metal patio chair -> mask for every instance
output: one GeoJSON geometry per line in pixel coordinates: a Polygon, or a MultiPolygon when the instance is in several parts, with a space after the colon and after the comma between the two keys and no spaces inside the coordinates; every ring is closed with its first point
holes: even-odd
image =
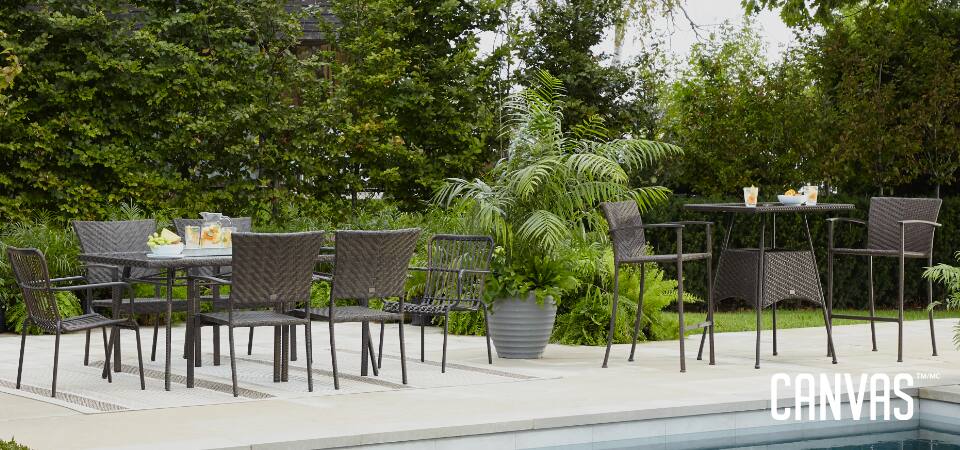
{"type": "MultiPolygon", "coordinates": [[[[197,314],[196,319],[197,325],[223,325],[228,327],[233,394],[238,397],[234,328],[269,326],[276,327],[305,326],[308,391],[313,392],[312,361],[312,341],[310,319],[290,313],[296,305],[302,303],[309,304],[313,270],[319,253],[324,241],[324,235],[320,232],[278,234],[256,233],[237,233],[233,235],[233,248],[232,271],[228,279],[211,276],[196,276],[196,281],[229,286],[231,291],[226,303],[226,310],[197,314]],[[272,310],[253,310],[264,305],[274,306],[272,310]]],[[[283,373],[282,380],[286,380],[289,363],[286,358],[286,348],[282,348],[284,354],[279,362],[283,373]]],[[[277,354],[281,353],[281,341],[275,338],[274,347],[277,354]]]]}
{"type": "Polygon", "coordinates": [[[85,280],[80,276],[51,279],[45,257],[41,251],[31,248],[21,248],[7,247],[7,253],[15,279],[22,292],[28,315],[22,326],[20,352],[17,376],[16,388],[20,390],[27,332],[32,323],[45,332],[55,334],[55,343],[51,393],[51,397],[56,397],[60,341],[61,334],[101,328],[103,332],[105,357],[103,371],[108,381],[112,383],[111,352],[119,337],[119,327],[131,328],[135,331],[137,344],[141,389],[145,389],[143,362],[141,350],[139,328],[131,316],[123,319],[111,319],[95,313],[89,313],[74,317],[65,318],[61,316],[57,301],[57,293],[102,288],[121,288],[127,290],[132,297],[133,293],[130,284],[117,281],[77,285],[63,285],[69,283],[85,280]],[[105,338],[108,326],[112,330],[110,339],[105,338]]]}
{"type": "MultiPolygon", "coordinates": [[[[877,352],[875,321],[898,323],[898,363],[903,361],[903,327],[905,263],[907,259],[926,259],[928,266],[932,266],[935,229],[942,225],[937,222],[942,200],[927,198],[892,198],[879,197],[871,199],[867,221],[840,217],[828,219],[827,307],[832,327],[832,318],[869,321],[871,326],[872,349],[877,352]],[[833,267],[835,255],[867,256],[869,275],[868,281],[869,315],[864,316],[833,314],[833,267]],[[876,317],[875,312],[875,301],[873,281],[873,257],[897,258],[899,262],[898,279],[898,316],[894,318],[876,317]],[[867,227],[867,242],[865,248],[834,248],[834,227],[836,223],[849,223],[867,227]]],[[[930,332],[933,356],[937,355],[932,307],[929,311],[930,332]]],[[[932,281],[928,279],[927,288],[928,305],[933,303],[933,290],[932,281]]]]}
{"type": "Polygon", "coordinates": [[[645,263],[664,263],[677,265],[678,281],[678,304],[680,344],[680,360],[681,372],[685,372],[685,332],[694,329],[702,329],[709,334],[709,356],[711,365],[715,364],[714,347],[712,249],[712,222],[700,221],[687,221],[671,223],[643,224],[636,201],[622,201],[620,202],[605,202],[600,205],[609,227],[609,232],[614,254],[613,299],[610,327],[608,333],[607,345],[602,367],[607,367],[615,328],[619,296],[619,270],[622,265],[640,264],[640,293],[634,327],[633,337],[629,361],[633,361],[641,322],[643,300],[645,263]],[[684,320],[683,297],[684,278],[683,266],[685,262],[705,260],[707,264],[708,308],[706,321],[690,327],[686,326],[684,320]],[[644,229],[669,228],[676,230],[676,254],[649,254],[644,229]],[[698,253],[685,253],[683,246],[683,230],[686,225],[704,225],[706,229],[706,251],[698,253]]]}
{"type": "MultiPolygon", "coordinates": [[[[151,219],[143,220],[109,221],[72,221],[72,225],[83,253],[144,252],[148,252],[147,238],[157,230],[156,220],[151,219]]],[[[133,300],[133,313],[138,314],[154,315],[153,339],[150,359],[155,362],[160,319],[166,313],[166,298],[160,293],[162,281],[150,282],[157,274],[150,269],[130,268],[129,277],[140,283],[149,283],[154,285],[154,297],[138,297],[133,300]]],[[[87,283],[101,283],[121,280],[124,268],[107,265],[84,263],[84,277],[87,283]]],[[[86,292],[85,311],[91,313],[95,309],[100,310],[113,311],[113,299],[93,299],[92,289],[86,292]]],[[[174,300],[173,311],[181,312],[186,310],[187,303],[183,300],[174,300]]],[[[89,345],[90,335],[88,331],[86,338],[86,346],[84,364],[88,364],[89,345]]],[[[129,299],[124,299],[121,308],[126,308],[129,299]]]]}
{"type": "MultiPolygon", "coordinates": [[[[490,273],[490,263],[494,247],[494,240],[488,236],[434,235],[428,243],[426,267],[412,267],[411,270],[421,271],[426,273],[423,295],[416,301],[404,304],[405,312],[430,317],[444,315],[444,333],[441,372],[445,372],[447,357],[447,344],[449,316],[451,312],[482,311],[485,325],[488,357],[488,363],[492,365],[492,356],[486,306],[483,300],[483,295],[486,275],[490,273]]],[[[425,321],[421,319],[421,362],[425,361],[425,321]]],[[[383,310],[396,313],[400,312],[400,304],[396,302],[386,302],[383,310]]],[[[381,323],[378,365],[382,362],[383,339],[385,326],[381,323]]]]}
{"type": "Polygon", "coordinates": [[[399,325],[402,383],[407,384],[403,327],[403,317],[405,305],[405,284],[409,263],[413,255],[421,231],[417,228],[385,231],[336,231],[336,244],[335,261],[332,276],[321,276],[315,278],[331,282],[330,301],[328,307],[308,307],[309,315],[304,309],[298,312],[315,319],[328,321],[335,388],[339,389],[335,339],[335,323],[360,322],[365,326],[362,335],[362,368],[366,366],[368,355],[375,375],[378,373],[368,326],[370,322],[398,321],[399,325]],[[370,308],[367,303],[374,298],[383,299],[398,298],[398,313],[370,308]],[[357,305],[337,305],[337,300],[355,300],[357,305]]]}
{"type": "MultiPolygon", "coordinates": [[[[205,287],[210,287],[211,295],[201,296],[200,301],[210,303],[214,310],[222,310],[226,308],[227,299],[222,294],[218,284],[204,283],[205,287]]],[[[190,269],[187,273],[192,276],[210,276],[217,277],[230,273],[231,267],[206,267],[190,269]]],[[[200,219],[176,218],[173,223],[178,235],[182,237],[186,236],[185,230],[187,226],[193,226],[202,227],[204,220],[200,219]]],[[[252,219],[248,217],[229,218],[229,226],[236,227],[236,232],[252,232],[252,219]]],[[[220,343],[220,325],[215,325],[213,329],[214,349],[214,365],[220,365],[221,348],[220,343]]],[[[249,329],[248,355],[252,354],[254,326],[249,329]]],[[[198,350],[196,361],[197,366],[201,365],[200,353],[198,350]]],[[[292,349],[296,349],[296,339],[292,337],[292,349]]],[[[199,333],[197,336],[199,349],[199,333]]],[[[291,360],[296,360],[295,355],[291,360]]]]}

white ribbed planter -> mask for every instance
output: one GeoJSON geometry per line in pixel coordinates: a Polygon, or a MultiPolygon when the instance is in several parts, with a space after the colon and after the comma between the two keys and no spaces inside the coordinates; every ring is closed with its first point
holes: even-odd
{"type": "Polygon", "coordinates": [[[551,335],[556,316],[557,307],[552,297],[547,297],[542,306],[538,304],[533,293],[530,293],[526,299],[518,298],[498,299],[493,302],[492,313],[488,318],[491,336],[499,357],[510,359],[537,359],[541,357],[551,335]]]}

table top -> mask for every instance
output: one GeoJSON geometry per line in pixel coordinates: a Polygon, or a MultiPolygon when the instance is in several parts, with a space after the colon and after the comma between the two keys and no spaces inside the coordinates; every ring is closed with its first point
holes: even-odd
{"type": "MultiPolygon", "coordinates": [[[[202,267],[230,266],[232,262],[232,256],[211,256],[164,258],[150,258],[147,252],[123,252],[121,253],[103,253],[81,254],[77,258],[83,262],[124,267],[133,267],[153,269],[182,269],[202,267]]],[[[317,257],[317,263],[334,263],[334,254],[322,254],[317,257]]]]}
{"type": "Polygon", "coordinates": [[[687,204],[683,207],[688,210],[702,212],[759,214],[764,213],[816,213],[825,212],[846,211],[855,209],[854,204],[828,203],[819,203],[816,205],[786,205],[776,202],[759,202],[756,207],[748,207],[742,203],[719,203],[697,204],[687,204]]]}

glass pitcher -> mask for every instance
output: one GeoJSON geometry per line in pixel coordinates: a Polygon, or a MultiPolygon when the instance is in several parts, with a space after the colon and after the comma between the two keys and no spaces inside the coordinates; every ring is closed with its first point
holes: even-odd
{"type": "Polygon", "coordinates": [[[223,232],[224,222],[230,223],[229,218],[220,213],[205,212],[201,212],[201,216],[203,220],[201,231],[200,248],[223,248],[223,232]]]}

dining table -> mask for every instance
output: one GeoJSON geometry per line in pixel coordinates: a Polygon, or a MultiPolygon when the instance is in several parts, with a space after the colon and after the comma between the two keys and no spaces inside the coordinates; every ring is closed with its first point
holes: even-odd
{"type": "MultiPolygon", "coordinates": [[[[756,335],[755,368],[760,369],[760,343],[762,327],[762,310],[770,306],[772,313],[773,355],[777,355],[776,307],[778,302],[789,299],[807,300],[820,306],[823,312],[827,338],[827,356],[837,363],[828,308],[824,298],[813,240],[810,231],[808,216],[814,214],[844,212],[854,210],[854,205],[839,203],[819,203],[811,205],[788,205],[780,203],[767,202],[749,206],[743,203],[689,203],[683,206],[688,211],[710,214],[721,214],[726,216],[726,231],[722,244],[713,287],[714,303],[727,298],[742,298],[754,306],[756,313],[756,335]],[[806,239],[806,248],[789,249],[778,247],[776,217],[783,214],[792,214],[801,216],[806,239]],[[738,216],[757,217],[759,224],[759,241],[757,247],[731,247],[731,238],[738,216]],[[770,237],[767,241],[768,230],[770,237]]],[[[705,335],[701,339],[701,354],[705,335]]]]}
{"type": "MultiPolygon", "coordinates": [[[[199,340],[194,338],[194,317],[199,311],[199,296],[195,278],[189,274],[190,269],[210,267],[227,267],[232,265],[232,255],[218,255],[157,257],[149,252],[117,252],[113,253],[88,253],[77,256],[81,262],[122,267],[121,281],[133,283],[143,283],[160,284],[165,287],[166,307],[164,389],[171,390],[173,291],[175,286],[187,286],[188,297],[185,353],[187,363],[187,371],[186,384],[188,388],[194,387],[194,376],[199,340]],[[132,278],[130,274],[133,267],[147,269],[151,272],[156,273],[156,277],[132,278]]],[[[274,351],[274,381],[280,381],[286,371],[281,367],[283,359],[279,353],[274,351]]],[[[333,248],[325,247],[323,253],[317,256],[317,263],[334,263],[335,255],[329,252],[333,248]]],[[[119,291],[114,290],[113,301],[113,315],[117,319],[121,312],[119,291]]],[[[119,341],[114,349],[114,371],[121,371],[119,341]]],[[[275,340],[281,335],[278,327],[275,331],[275,340]]]]}

